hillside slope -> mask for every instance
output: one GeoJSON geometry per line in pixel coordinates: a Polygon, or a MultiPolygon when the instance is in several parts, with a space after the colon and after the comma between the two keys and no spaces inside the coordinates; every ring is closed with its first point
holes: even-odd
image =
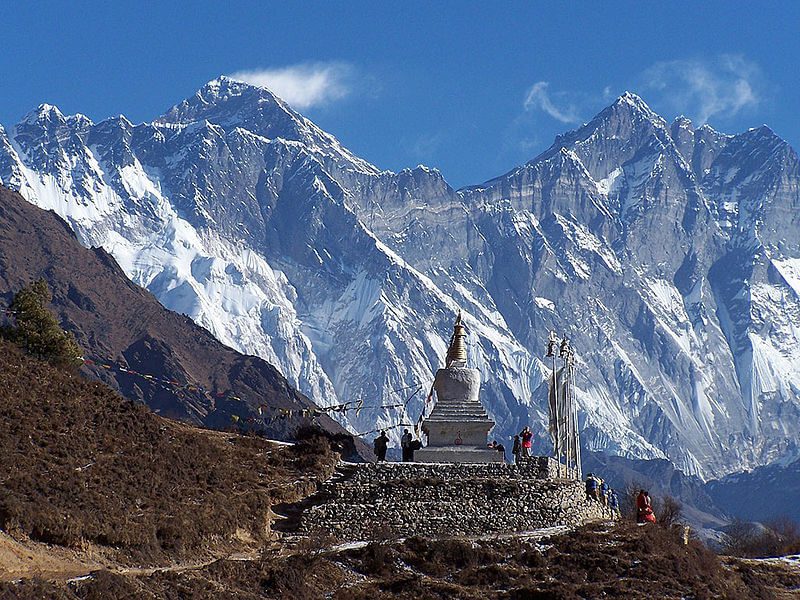
{"type": "MultiPolygon", "coordinates": [[[[225,555],[235,550],[258,548],[272,537],[270,504],[299,498],[315,489],[315,479],[329,475],[335,461],[327,444],[278,445],[259,438],[203,430],[157,416],[145,407],[123,399],[109,388],[28,357],[8,343],[0,340],[0,477],[0,533],[11,535],[0,541],[36,548],[37,542],[75,550],[74,563],[91,559],[96,569],[105,564],[168,564],[189,558],[225,555]]],[[[7,576],[13,570],[10,564],[0,564],[0,572],[7,576]]],[[[35,564],[17,575],[29,575],[35,564]]]]}
{"type": "Polygon", "coordinates": [[[721,560],[695,541],[684,547],[679,536],[657,526],[641,528],[629,523],[598,523],[570,532],[544,531],[527,535],[382,541],[355,548],[330,547],[330,540],[313,536],[291,543],[272,537],[270,504],[301,499],[332,473],[336,457],[324,441],[316,437],[289,447],[258,438],[203,430],[157,416],[105,387],[26,356],[9,344],[0,340],[0,531],[0,600],[50,599],[139,598],[153,600],[180,598],[371,598],[389,595],[398,598],[579,598],[609,596],[664,598],[791,598],[797,587],[797,571],[788,564],[721,560]]]}
{"type": "Polygon", "coordinates": [[[374,542],[359,548],[336,548],[268,556],[252,561],[222,560],[199,569],[134,577],[99,571],[80,581],[52,583],[32,580],[6,589],[18,600],[47,597],[62,600],[111,597],[134,597],[152,600],[171,598],[205,598],[307,600],[323,598],[338,600],[365,600],[385,597],[420,600],[549,599],[574,600],[590,598],[648,598],[663,600],[726,598],[730,600],[779,600],[796,598],[798,570],[788,564],[721,559],[694,541],[684,547],[678,536],[657,527],[600,524],[561,534],[544,532],[517,538],[469,539],[427,539],[415,537],[400,541],[374,542]]]}
{"type": "MultiPolygon", "coordinates": [[[[86,249],[78,243],[68,225],[55,214],[32,206],[16,193],[0,187],[0,297],[7,306],[14,292],[42,276],[47,280],[53,295],[52,306],[64,328],[72,332],[87,356],[102,362],[108,361],[127,370],[177,382],[176,386],[162,385],[156,380],[125,372],[118,368],[108,369],[89,364],[84,369],[92,376],[108,384],[130,399],[144,402],[162,415],[225,429],[246,419],[257,419],[257,428],[271,437],[289,439],[295,429],[312,421],[300,417],[301,410],[315,407],[312,402],[291,387],[276,369],[260,358],[243,355],[225,346],[188,318],[165,309],[151,294],[129,281],[111,256],[101,249],[86,249]],[[281,409],[292,410],[292,417],[272,419],[281,409]],[[229,400],[230,395],[242,400],[229,400]]],[[[313,421],[331,432],[344,433],[343,429],[324,414],[313,421]]]]}
{"type": "Polygon", "coordinates": [[[766,522],[782,517],[788,517],[800,524],[800,460],[787,465],[775,464],[757,468],[750,472],[730,475],[718,480],[709,481],[706,485],[707,492],[714,501],[719,506],[728,514],[742,519],[766,522]]]}

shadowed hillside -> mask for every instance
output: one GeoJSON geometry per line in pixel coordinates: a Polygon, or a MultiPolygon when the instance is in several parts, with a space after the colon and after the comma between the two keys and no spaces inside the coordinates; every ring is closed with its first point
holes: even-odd
{"type": "MultiPolygon", "coordinates": [[[[299,416],[301,411],[315,405],[292,387],[276,369],[261,359],[242,355],[218,342],[209,332],[193,323],[188,317],[168,311],[148,292],[130,282],[114,260],[104,250],[82,248],[65,222],[53,213],[33,206],[16,193],[0,187],[0,299],[6,306],[15,292],[41,277],[47,281],[53,296],[52,305],[63,327],[72,332],[87,356],[110,361],[126,369],[177,382],[178,386],[162,386],[155,380],[95,365],[83,367],[88,374],[119,390],[126,398],[143,401],[162,415],[223,429],[257,418],[255,426],[270,437],[290,440],[297,427],[311,424],[310,420],[299,416]],[[293,411],[290,418],[268,419],[280,414],[281,409],[293,411]],[[229,400],[228,396],[237,396],[241,401],[229,400]]],[[[344,433],[343,429],[326,415],[315,417],[314,423],[331,432],[344,433]]],[[[370,455],[365,446],[358,444],[358,453],[370,455]]],[[[349,441],[351,455],[356,450],[349,441]]]]}

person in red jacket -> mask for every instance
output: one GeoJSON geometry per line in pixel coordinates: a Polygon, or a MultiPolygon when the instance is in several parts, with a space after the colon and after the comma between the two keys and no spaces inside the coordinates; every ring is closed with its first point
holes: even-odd
{"type": "Polygon", "coordinates": [[[527,425],[520,433],[522,452],[523,456],[531,456],[532,452],[532,439],[533,435],[529,427],[527,425]]]}
{"type": "Polygon", "coordinates": [[[653,512],[649,493],[645,490],[640,490],[636,500],[637,508],[637,523],[644,523],[648,522],[652,523],[656,522],[655,516],[653,512]]]}

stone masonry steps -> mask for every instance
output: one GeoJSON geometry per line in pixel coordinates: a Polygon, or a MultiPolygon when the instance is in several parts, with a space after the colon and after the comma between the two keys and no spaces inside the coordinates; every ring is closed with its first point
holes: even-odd
{"type": "Polygon", "coordinates": [[[284,503],[273,506],[272,511],[276,518],[272,525],[273,530],[286,534],[290,534],[298,532],[303,514],[314,507],[335,500],[336,496],[334,491],[341,485],[345,485],[348,480],[353,478],[358,468],[356,464],[340,462],[337,466],[332,477],[319,486],[316,493],[296,503],[284,503]]]}

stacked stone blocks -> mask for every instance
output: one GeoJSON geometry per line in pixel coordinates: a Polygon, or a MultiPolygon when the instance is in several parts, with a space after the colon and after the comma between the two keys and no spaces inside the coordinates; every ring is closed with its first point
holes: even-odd
{"type": "Polygon", "coordinates": [[[548,457],[532,457],[517,465],[498,463],[471,464],[419,463],[386,463],[349,465],[350,475],[324,483],[318,497],[321,502],[309,508],[302,516],[300,526],[302,533],[321,531],[343,540],[366,540],[387,535],[405,537],[414,535],[431,536],[461,535],[472,536],[496,533],[510,533],[563,525],[575,526],[604,517],[601,505],[586,499],[583,482],[557,478],[557,463],[548,457]]]}

